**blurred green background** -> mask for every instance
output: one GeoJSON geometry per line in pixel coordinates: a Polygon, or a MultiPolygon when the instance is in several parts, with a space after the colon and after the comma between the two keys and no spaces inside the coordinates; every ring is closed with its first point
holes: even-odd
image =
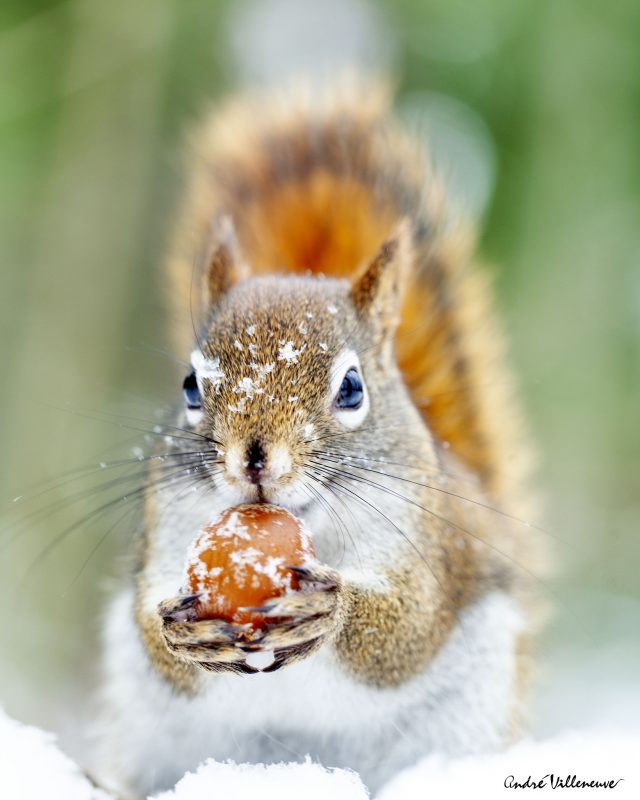
{"type": "Polygon", "coordinates": [[[0,702],[18,716],[67,731],[77,697],[95,680],[97,631],[109,579],[132,534],[133,514],[120,519],[127,506],[81,521],[103,502],[99,493],[78,496],[96,477],[62,483],[59,478],[70,470],[129,455],[143,435],[130,427],[151,427],[157,412],[178,399],[183,370],[161,352],[170,347],[159,271],[181,183],[182,135],[212,101],[240,85],[277,82],[288,74],[357,64],[397,75],[399,111],[431,140],[436,160],[451,183],[454,201],[480,220],[480,254],[492,265],[528,416],[541,454],[540,483],[547,497],[546,525],[571,545],[557,551],[563,574],[552,589],[557,612],[542,649],[548,672],[537,704],[540,731],[580,719],[587,691],[592,715],[620,719],[631,713],[627,694],[639,675],[640,559],[640,390],[640,5],[634,0],[399,0],[395,2],[268,0],[261,2],[207,2],[203,0],[47,1],[3,0],[0,10],[0,442],[0,501],[4,512],[0,540],[0,597],[5,613],[0,658],[0,702]],[[611,693],[593,689],[608,679],[611,693]],[[46,494],[37,494],[48,481],[57,482],[46,494]]]}

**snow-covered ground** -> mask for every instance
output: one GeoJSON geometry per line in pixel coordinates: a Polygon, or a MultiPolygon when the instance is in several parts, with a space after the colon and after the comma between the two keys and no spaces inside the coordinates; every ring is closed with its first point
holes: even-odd
{"type": "MultiPolygon", "coordinates": [[[[542,742],[524,741],[503,754],[447,760],[439,756],[429,757],[395,777],[380,793],[375,800],[457,800],[461,798],[491,798],[512,796],[512,789],[505,787],[505,783],[543,783],[538,789],[531,789],[537,798],[555,790],[553,784],[559,777],[565,784],[574,774],[576,781],[615,782],[611,788],[562,788],[561,798],[640,798],[640,732],[593,730],[568,733],[542,742]]],[[[222,764],[210,760],[182,778],[173,789],[154,796],[153,800],[299,800],[367,800],[368,794],[357,774],[344,770],[330,770],[312,762],[269,766],[222,764]]],[[[8,800],[113,800],[108,794],[95,788],[74,762],[59,749],[53,735],[15,721],[0,711],[0,798],[8,800]]],[[[529,790],[521,789],[516,797],[529,790]]]]}
{"type": "Polygon", "coordinates": [[[75,763],[58,748],[55,736],[35,727],[23,725],[13,720],[0,710],[0,797],[10,800],[108,800],[108,795],[94,788],[75,763]]]}

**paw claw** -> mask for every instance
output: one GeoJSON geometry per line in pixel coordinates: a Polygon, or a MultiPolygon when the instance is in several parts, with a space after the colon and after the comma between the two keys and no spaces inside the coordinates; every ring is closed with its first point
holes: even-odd
{"type": "Polygon", "coordinates": [[[318,638],[307,641],[303,644],[286,649],[276,651],[274,662],[269,666],[263,669],[262,672],[273,672],[278,670],[285,666],[292,664],[303,659],[318,648],[322,642],[322,638],[318,638]]]}
{"type": "Polygon", "coordinates": [[[301,583],[301,590],[324,591],[336,591],[340,585],[340,575],[334,570],[319,564],[310,564],[306,566],[287,566],[286,568],[293,572],[298,578],[301,583]]]}
{"type": "Polygon", "coordinates": [[[324,591],[318,592],[298,592],[284,596],[268,604],[262,612],[267,619],[281,617],[286,618],[303,619],[330,614],[334,609],[336,605],[335,595],[324,591]]]}
{"type": "Polygon", "coordinates": [[[325,616],[323,617],[315,617],[302,622],[279,626],[269,629],[263,638],[258,644],[258,649],[279,651],[299,647],[320,639],[330,634],[333,628],[333,623],[331,619],[325,616]]]}
{"type": "Polygon", "coordinates": [[[309,569],[306,567],[287,565],[286,564],[284,568],[289,570],[295,573],[299,577],[304,579],[308,577],[310,573],[309,569]]]}
{"type": "Polygon", "coordinates": [[[237,665],[240,672],[247,674],[256,674],[262,671],[252,666],[245,663],[237,665]]]}
{"type": "Polygon", "coordinates": [[[158,606],[158,612],[165,621],[174,621],[179,622],[191,620],[196,618],[195,610],[196,604],[200,596],[199,594],[194,594],[190,595],[181,595],[161,602],[158,606]]]}
{"type": "Polygon", "coordinates": [[[261,606],[245,606],[239,607],[238,611],[245,612],[259,613],[263,614],[268,612],[272,606],[272,603],[267,603],[261,606]]]}

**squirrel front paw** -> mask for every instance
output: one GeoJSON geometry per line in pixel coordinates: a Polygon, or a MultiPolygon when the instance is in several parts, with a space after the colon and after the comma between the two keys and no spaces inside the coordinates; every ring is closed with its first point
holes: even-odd
{"type": "Polygon", "coordinates": [[[337,632],[342,584],[339,573],[328,567],[319,564],[302,567],[288,567],[296,575],[300,587],[298,591],[270,600],[257,610],[268,622],[267,627],[252,641],[242,643],[236,646],[247,654],[273,652],[273,662],[260,671],[271,672],[302,659],[314,652],[329,638],[337,632]]]}
{"type": "Polygon", "coordinates": [[[245,663],[245,654],[236,647],[249,634],[250,626],[234,624],[222,619],[198,620],[196,612],[197,595],[180,595],[159,603],[158,612],[162,620],[162,631],[167,648],[175,655],[208,671],[217,672],[254,673],[259,671],[245,663]]]}
{"type": "Polygon", "coordinates": [[[166,645],[172,653],[208,671],[241,673],[270,672],[304,658],[319,647],[337,628],[341,580],[337,572],[321,565],[303,567],[289,567],[297,576],[300,588],[295,592],[270,600],[261,607],[250,610],[262,615],[266,623],[264,629],[256,629],[251,625],[238,625],[222,619],[198,620],[196,613],[197,595],[182,595],[159,603],[158,612],[162,619],[162,629],[166,645]],[[255,654],[273,652],[273,660],[261,670],[246,661],[256,663],[255,654]]]}

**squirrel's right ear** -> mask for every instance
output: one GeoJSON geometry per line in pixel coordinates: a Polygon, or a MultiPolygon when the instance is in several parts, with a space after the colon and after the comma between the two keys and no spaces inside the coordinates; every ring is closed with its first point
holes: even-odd
{"type": "Polygon", "coordinates": [[[240,257],[239,248],[234,226],[230,217],[222,216],[214,223],[206,254],[204,282],[204,295],[205,309],[210,309],[235,284],[247,276],[248,271],[240,257]]]}
{"type": "Polygon", "coordinates": [[[351,298],[358,312],[362,315],[368,317],[383,336],[393,333],[399,323],[404,289],[412,255],[412,233],[410,220],[405,219],[397,227],[389,239],[384,242],[373,260],[351,288],[351,298]]]}

